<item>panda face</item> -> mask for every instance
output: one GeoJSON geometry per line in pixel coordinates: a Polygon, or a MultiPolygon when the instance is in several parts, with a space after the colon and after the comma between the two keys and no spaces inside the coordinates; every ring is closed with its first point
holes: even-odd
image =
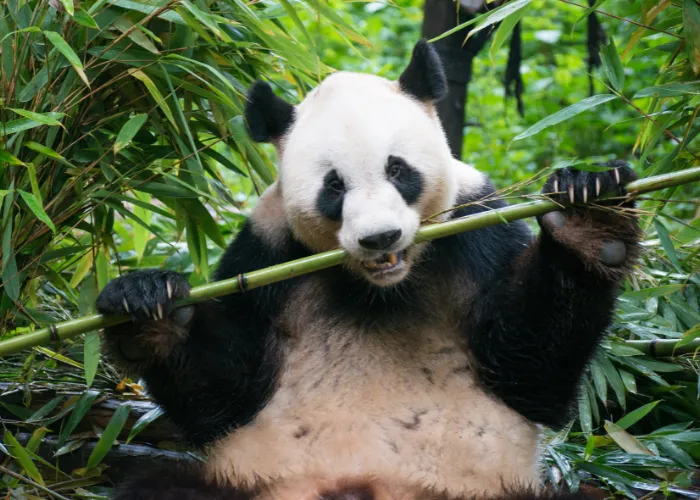
{"type": "Polygon", "coordinates": [[[399,84],[375,76],[350,73],[337,73],[329,77],[296,108],[294,124],[278,145],[280,158],[279,179],[286,217],[297,238],[316,252],[341,247],[349,253],[348,267],[378,286],[390,286],[405,279],[423,247],[412,243],[421,221],[452,206],[456,195],[456,181],[450,151],[432,104],[420,101],[402,91],[399,84]]]}

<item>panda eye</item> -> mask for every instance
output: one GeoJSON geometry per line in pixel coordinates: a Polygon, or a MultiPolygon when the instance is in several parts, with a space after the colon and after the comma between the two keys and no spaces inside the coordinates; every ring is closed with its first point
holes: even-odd
{"type": "Polygon", "coordinates": [[[336,178],[336,179],[331,180],[327,185],[329,187],[334,191],[340,193],[344,191],[344,186],[342,181],[336,178]]]}
{"type": "Polygon", "coordinates": [[[395,179],[399,177],[402,171],[402,166],[403,166],[401,161],[395,158],[391,158],[387,167],[387,173],[390,179],[395,179]]]}

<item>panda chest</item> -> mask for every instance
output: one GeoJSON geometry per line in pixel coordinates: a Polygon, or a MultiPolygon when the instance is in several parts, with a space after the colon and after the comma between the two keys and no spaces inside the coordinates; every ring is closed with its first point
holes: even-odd
{"type": "Polygon", "coordinates": [[[251,484],[262,478],[265,482],[297,478],[330,478],[377,477],[395,481],[426,485],[455,493],[495,491],[501,488],[502,481],[532,482],[536,474],[537,431],[535,427],[494,398],[484,393],[476,383],[468,358],[458,336],[447,326],[441,328],[433,326],[406,334],[399,332],[358,332],[333,328],[312,328],[290,341],[285,353],[278,387],[267,405],[250,424],[237,430],[216,445],[210,454],[209,470],[219,478],[251,484]]]}

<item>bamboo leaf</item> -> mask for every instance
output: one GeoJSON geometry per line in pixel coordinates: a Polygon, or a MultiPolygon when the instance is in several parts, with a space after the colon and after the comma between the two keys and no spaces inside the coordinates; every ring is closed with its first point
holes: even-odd
{"type": "Polygon", "coordinates": [[[19,193],[23,200],[36,217],[47,225],[51,229],[53,233],[56,233],[56,227],[44,210],[40,201],[32,194],[22,190],[18,190],[19,193]]]}
{"type": "Polygon", "coordinates": [[[167,103],[164,99],[161,93],[151,78],[142,71],[137,69],[128,70],[129,74],[143,83],[159,107],[173,126],[176,131],[180,131],[176,123],[173,115],[167,103]]]}
{"type": "Polygon", "coordinates": [[[619,92],[623,90],[625,78],[624,72],[618,51],[613,38],[611,36],[609,43],[601,48],[600,55],[605,72],[613,88],[619,92]]]}
{"type": "Polygon", "coordinates": [[[81,60],[59,33],[52,31],[44,31],[43,33],[59,52],[65,57],[89,89],[90,86],[89,81],[85,73],[81,60]]]}
{"type": "Polygon", "coordinates": [[[681,264],[669,235],[668,231],[664,225],[657,216],[654,219],[654,224],[661,243],[670,261],[678,272],[683,272],[681,264]]]}
{"type": "Polygon", "coordinates": [[[623,299],[634,300],[646,300],[653,297],[663,296],[682,291],[686,285],[680,284],[672,284],[670,285],[662,285],[655,287],[647,288],[636,291],[625,292],[622,296],[623,299]]]}
{"type": "Polygon", "coordinates": [[[683,34],[685,39],[686,49],[691,67],[695,75],[700,74],[700,8],[695,0],[684,0],[683,5],[683,34]]]}
{"type": "Polygon", "coordinates": [[[84,374],[87,387],[91,387],[92,384],[97,371],[100,357],[100,338],[99,333],[95,332],[85,334],[84,345],[84,374]]]}
{"type": "Polygon", "coordinates": [[[145,113],[136,115],[129,119],[122,127],[119,132],[115,141],[113,150],[115,155],[130,144],[132,140],[141,128],[146,122],[149,116],[145,113]]]}
{"type": "Polygon", "coordinates": [[[477,32],[485,28],[503,20],[530,4],[533,0],[513,0],[490,12],[478,18],[479,22],[475,28],[471,30],[467,37],[467,39],[477,32]]]}
{"type": "Polygon", "coordinates": [[[49,126],[62,126],[61,122],[56,118],[62,118],[66,115],[63,113],[38,113],[19,108],[9,108],[10,110],[19,115],[42,124],[49,126]]]}
{"type": "Polygon", "coordinates": [[[549,127],[558,124],[594,107],[617,98],[612,94],[602,94],[590,97],[578,102],[543,119],[515,137],[513,141],[520,140],[532,136],[549,127]]]}
{"type": "Polygon", "coordinates": [[[0,163],[7,163],[11,165],[22,165],[23,163],[17,158],[13,155],[7,151],[3,149],[0,149],[0,163]]]}
{"type": "Polygon", "coordinates": [[[696,82],[680,83],[676,82],[657,86],[648,87],[637,92],[632,98],[636,99],[655,97],[671,97],[687,95],[700,95],[700,82],[696,82]]]}
{"type": "Polygon", "coordinates": [[[132,428],[126,441],[126,444],[128,444],[142,431],[150,424],[159,418],[164,412],[161,407],[155,407],[140,417],[135,423],[132,428]]]}
{"type": "Polygon", "coordinates": [[[29,423],[37,422],[47,416],[50,412],[54,410],[62,400],[64,396],[56,396],[43,406],[39,409],[26,420],[29,423]]]}
{"type": "Polygon", "coordinates": [[[625,388],[619,373],[608,357],[608,356],[602,353],[596,357],[596,358],[604,372],[607,379],[616,395],[618,401],[624,409],[626,406],[626,397],[625,388]]]}
{"type": "Polygon", "coordinates": [[[622,429],[627,429],[632,425],[636,423],[649,413],[657,406],[660,401],[654,401],[632,411],[627,414],[615,423],[616,426],[622,429]]]}
{"type": "Polygon", "coordinates": [[[45,484],[43,479],[39,471],[29,455],[29,453],[8,430],[5,430],[4,435],[5,444],[8,446],[8,450],[26,472],[31,479],[42,485],[45,484]]]}
{"type": "MultiPolygon", "coordinates": [[[[0,124],[0,136],[6,136],[38,127],[44,125],[44,123],[32,119],[24,118],[14,120],[0,124]]],[[[49,117],[58,119],[63,117],[64,113],[45,113],[43,118],[49,117]]]]}
{"type": "Polygon", "coordinates": [[[65,9],[65,10],[71,17],[74,16],[74,12],[75,12],[73,0],[60,0],[65,9]]]}
{"type": "Polygon", "coordinates": [[[526,11],[528,6],[526,5],[525,7],[518,10],[504,19],[499,26],[494,36],[489,52],[490,59],[493,61],[497,52],[501,48],[505,41],[514,29],[515,25],[519,22],[526,11]]]}
{"type": "Polygon", "coordinates": [[[73,16],[73,20],[85,27],[95,29],[99,29],[98,25],[90,14],[82,8],[78,8],[75,12],[73,16]]]}
{"type": "Polygon", "coordinates": [[[88,411],[99,394],[99,391],[87,390],[81,396],[72,411],[60,434],[58,444],[59,447],[63,445],[68,436],[72,433],[88,411]]]}
{"type": "Polygon", "coordinates": [[[122,403],[116,410],[112,416],[109,423],[100,437],[88,460],[86,467],[88,469],[92,469],[98,466],[104,457],[109,451],[117,438],[128,418],[130,410],[129,403],[122,403]]]}
{"type": "Polygon", "coordinates": [[[40,144],[33,141],[29,141],[25,143],[24,142],[24,146],[41,154],[53,159],[65,161],[65,158],[52,149],[40,144]]]}

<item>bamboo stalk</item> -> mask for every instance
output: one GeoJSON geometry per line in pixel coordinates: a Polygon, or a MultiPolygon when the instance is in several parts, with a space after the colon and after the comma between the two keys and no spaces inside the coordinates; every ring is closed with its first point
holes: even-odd
{"type": "MultiPolygon", "coordinates": [[[[560,209],[560,205],[548,200],[539,200],[506,207],[440,223],[427,225],[420,228],[415,241],[426,241],[450,236],[464,232],[540,215],[560,209]]],[[[0,357],[16,353],[24,349],[46,344],[53,340],[62,340],[95,330],[129,321],[129,316],[107,317],[100,315],[92,315],[60,323],[0,342],[0,357]]],[[[251,289],[314,272],[341,264],[346,254],[341,248],[247,273],[244,277],[246,289],[251,289]]],[[[631,196],[688,183],[700,181],[700,166],[677,172],[655,176],[635,181],[626,186],[631,196]]],[[[229,294],[240,292],[239,276],[194,288],[187,299],[177,304],[177,307],[210,299],[229,294]]]]}

